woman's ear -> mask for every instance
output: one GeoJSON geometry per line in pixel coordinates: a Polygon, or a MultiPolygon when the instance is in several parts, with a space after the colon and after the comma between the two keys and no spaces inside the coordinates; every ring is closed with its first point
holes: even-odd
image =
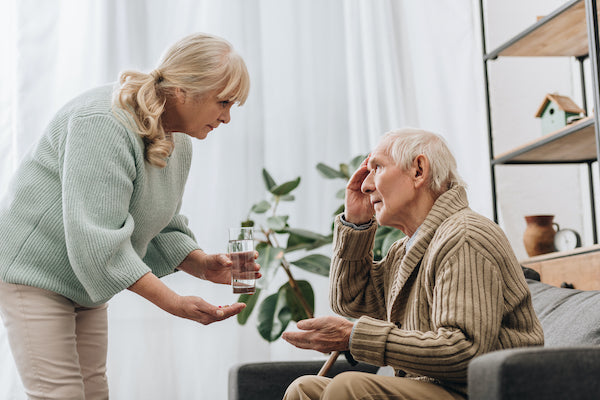
{"type": "Polygon", "coordinates": [[[178,87],[176,88],[175,89],[175,97],[178,103],[185,104],[186,98],[186,91],[183,89],[178,87]]]}

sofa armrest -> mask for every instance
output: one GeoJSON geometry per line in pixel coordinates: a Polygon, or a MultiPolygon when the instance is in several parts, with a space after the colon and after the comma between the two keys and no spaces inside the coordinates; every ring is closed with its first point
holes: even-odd
{"type": "MultiPolygon", "coordinates": [[[[316,375],[326,361],[300,361],[278,362],[246,363],[233,366],[229,371],[229,400],[281,400],[289,384],[298,377],[305,375],[316,375]]],[[[346,360],[337,360],[326,376],[331,377],[345,371],[359,371],[373,373],[377,373],[378,367],[363,363],[359,363],[355,366],[351,366],[346,360]]]]}
{"type": "Polygon", "coordinates": [[[600,347],[571,347],[555,348],[530,347],[526,348],[509,349],[488,353],[471,360],[468,370],[469,400],[528,400],[549,399],[590,400],[600,398],[600,347]]]}

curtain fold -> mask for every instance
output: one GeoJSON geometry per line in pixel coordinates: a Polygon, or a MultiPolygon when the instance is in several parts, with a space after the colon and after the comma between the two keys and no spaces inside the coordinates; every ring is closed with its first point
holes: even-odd
{"type": "MultiPolygon", "coordinates": [[[[0,144],[4,153],[0,173],[0,191],[4,192],[18,160],[42,132],[54,112],[73,96],[91,87],[116,80],[120,71],[127,69],[151,70],[166,47],[186,34],[199,31],[210,32],[227,38],[246,60],[252,80],[251,93],[245,107],[232,109],[232,122],[211,133],[205,141],[194,141],[194,157],[182,209],[205,252],[225,252],[227,229],[245,219],[252,204],[265,198],[261,170],[264,166],[278,182],[303,177],[294,203],[284,205],[292,226],[328,234],[338,200],[334,195],[345,183],[323,179],[314,168],[319,161],[334,166],[373,149],[382,133],[403,126],[416,126],[444,134],[457,157],[461,171],[472,188],[469,193],[474,210],[489,214],[490,196],[476,2],[472,0],[413,1],[323,0],[171,0],[83,1],[5,0],[5,11],[0,16],[0,50],[10,62],[0,64],[4,85],[0,95],[0,144]]],[[[281,340],[269,345],[256,332],[254,316],[243,328],[234,319],[206,326],[172,317],[134,294],[125,291],[110,301],[108,373],[112,399],[224,399],[227,395],[227,370],[235,363],[254,361],[324,358],[321,354],[296,349],[281,340]]],[[[181,295],[197,295],[214,304],[229,304],[237,300],[228,286],[215,286],[177,272],[164,281],[181,295]]],[[[0,398],[23,399],[6,340],[4,328],[0,325],[0,398]]],[[[327,301],[328,279],[297,271],[297,278],[311,280],[317,296],[316,315],[331,314],[327,301]]]]}

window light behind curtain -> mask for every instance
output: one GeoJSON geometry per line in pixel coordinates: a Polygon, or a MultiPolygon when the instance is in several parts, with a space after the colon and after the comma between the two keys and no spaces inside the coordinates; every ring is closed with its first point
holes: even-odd
{"type": "MultiPolygon", "coordinates": [[[[469,192],[472,208],[489,215],[489,183],[481,79],[478,9],[474,0],[383,1],[357,0],[203,0],[104,0],[4,0],[0,16],[2,89],[0,93],[0,145],[2,150],[0,188],[3,192],[19,159],[41,133],[54,112],[67,100],[90,87],[116,80],[119,71],[130,68],[150,71],[166,47],[188,33],[203,31],[220,35],[231,41],[247,62],[252,80],[251,94],[245,106],[232,110],[232,122],[212,132],[206,141],[194,141],[194,159],[182,207],[201,246],[209,253],[225,252],[226,230],[246,217],[250,206],[265,196],[260,170],[265,166],[279,182],[302,176],[296,202],[288,209],[291,225],[327,233],[338,201],[334,196],[339,186],[320,177],[314,166],[321,161],[333,166],[369,151],[385,131],[402,126],[422,127],[445,135],[457,157],[460,169],[471,188],[469,192]]],[[[269,345],[257,335],[253,320],[241,328],[234,319],[206,326],[172,317],[127,290],[110,301],[108,372],[112,399],[224,399],[227,395],[227,370],[237,362],[321,358],[319,354],[296,349],[281,340],[269,345]]],[[[214,304],[230,304],[236,300],[229,287],[207,284],[179,273],[164,279],[177,293],[199,295],[214,304]]],[[[4,331],[0,326],[0,398],[23,399],[4,331]]],[[[327,302],[327,279],[297,273],[297,277],[310,279],[317,293],[317,315],[331,314],[327,302]]]]}

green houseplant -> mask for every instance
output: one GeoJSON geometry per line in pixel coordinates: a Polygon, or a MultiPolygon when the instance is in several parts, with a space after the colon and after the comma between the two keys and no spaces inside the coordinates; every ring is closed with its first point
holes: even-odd
{"type": "MultiPolygon", "coordinates": [[[[343,202],[332,214],[332,231],[326,235],[303,229],[291,227],[288,223],[289,216],[279,214],[279,203],[296,200],[293,194],[301,182],[301,177],[278,184],[267,170],[263,169],[262,174],[268,198],[252,205],[246,219],[240,225],[255,228],[256,249],[259,253],[258,263],[262,266],[263,277],[254,295],[242,294],[238,301],[248,305],[237,317],[239,324],[244,325],[253,311],[258,309],[257,326],[259,334],[266,340],[270,342],[277,340],[285,330],[290,322],[314,317],[314,290],[307,280],[295,280],[293,273],[296,267],[324,277],[329,277],[330,257],[317,253],[315,250],[332,242],[333,234],[333,218],[344,210],[345,183],[335,196],[343,202]],[[269,287],[276,271],[282,268],[289,279],[273,293],[262,294],[271,291],[269,287]]],[[[347,181],[366,156],[361,155],[353,158],[348,164],[342,163],[337,170],[321,162],[316,168],[324,178],[347,181]]],[[[387,227],[378,227],[375,239],[374,256],[376,260],[381,259],[387,252],[392,243],[404,235],[401,231],[387,227]]]]}

